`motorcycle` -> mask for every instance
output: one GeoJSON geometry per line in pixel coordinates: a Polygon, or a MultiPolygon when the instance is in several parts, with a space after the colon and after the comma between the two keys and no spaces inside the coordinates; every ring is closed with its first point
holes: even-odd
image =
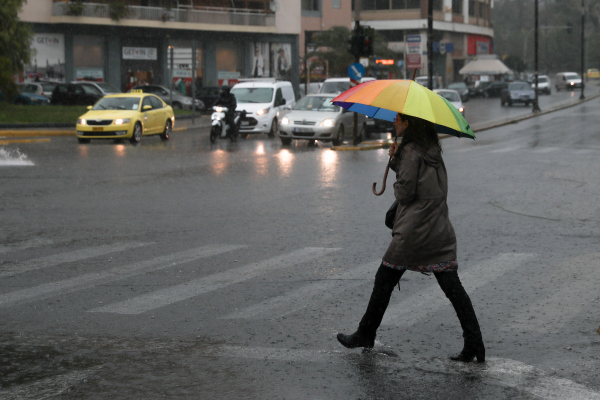
{"type": "Polygon", "coordinates": [[[219,106],[213,106],[214,113],[211,115],[212,125],[210,133],[210,139],[211,143],[215,143],[218,137],[224,138],[228,137],[234,143],[237,139],[241,119],[245,118],[246,114],[245,110],[235,112],[234,122],[237,126],[237,130],[232,129],[226,122],[226,118],[225,118],[228,108],[219,106]]]}

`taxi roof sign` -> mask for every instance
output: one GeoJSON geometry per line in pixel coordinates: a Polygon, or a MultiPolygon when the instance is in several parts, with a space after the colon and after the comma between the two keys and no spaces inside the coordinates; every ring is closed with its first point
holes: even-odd
{"type": "Polygon", "coordinates": [[[132,93],[143,93],[143,90],[139,89],[133,89],[129,92],[132,93]]]}

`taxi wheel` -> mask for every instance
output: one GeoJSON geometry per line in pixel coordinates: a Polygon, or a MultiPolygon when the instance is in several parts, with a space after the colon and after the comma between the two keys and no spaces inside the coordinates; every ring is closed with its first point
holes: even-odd
{"type": "Polygon", "coordinates": [[[273,138],[276,136],[277,132],[277,120],[275,117],[272,122],[271,130],[269,131],[268,136],[269,138],[273,138]]]}
{"type": "Polygon", "coordinates": [[[339,146],[344,143],[343,142],[344,132],[344,128],[341,124],[338,130],[337,137],[332,141],[334,146],[339,146]]]}
{"type": "Polygon", "coordinates": [[[134,129],[130,142],[136,144],[141,142],[142,136],[142,128],[140,123],[138,122],[137,122],[134,128],[134,129]]]}
{"type": "Polygon", "coordinates": [[[162,141],[167,141],[170,139],[171,135],[172,128],[170,120],[167,120],[165,125],[165,129],[163,133],[159,135],[162,141]]]}

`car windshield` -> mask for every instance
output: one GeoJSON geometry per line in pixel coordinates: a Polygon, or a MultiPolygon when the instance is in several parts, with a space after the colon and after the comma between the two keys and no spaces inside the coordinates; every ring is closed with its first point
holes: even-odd
{"type": "Polygon", "coordinates": [[[97,82],[96,85],[97,85],[105,92],[109,92],[120,93],[121,91],[115,87],[107,83],[103,82],[97,82]]]}
{"type": "Polygon", "coordinates": [[[36,93],[37,89],[36,85],[20,85],[20,91],[23,93],[36,93]]]}
{"type": "Polygon", "coordinates": [[[521,82],[519,83],[511,83],[509,86],[509,90],[522,91],[526,91],[531,90],[530,84],[521,82]]]}
{"type": "Polygon", "coordinates": [[[548,78],[546,77],[538,77],[538,83],[544,83],[548,82],[548,78]]]}
{"type": "Polygon", "coordinates": [[[313,96],[308,96],[310,97],[305,97],[298,101],[298,103],[294,106],[293,110],[306,111],[315,111],[334,112],[338,112],[341,108],[332,104],[333,97],[313,96]]]}
{"type": "Polygon", "coordinates": [[[42,84],[42,85],[44,92],[52,92],[56,85],[52,84],[42,84]]]}
{"type": "Polygon", "coordinates": [[[460,101],[460,97],[459,96],[456,92],[452,91],[440,91],[442,92],[438,92],[438,94],[446,99],[451,102],[456,102],[460,101]]]}
{"type": "Polygon", "coordinates": [[[566,79],[579,79],[579,75],[577,74],[565,74],[566,79]]]}
{"type": "Polygon", "coordinates": [[[345,91],[349,89],[350,87],[350,82],[348,81],[333,81],[331,82],[325,82],[322,87],[320,92],[323,93],[340,93],[345,91]]]}
{"type": "Polygon", "coordinates": [[[272,99],[273,95],[273,88],[267,88],[245,87],[240,88],[235,88],[230,91],[235,97],[238,103],[270,103],[272,99]]]}
{"type": "Polygon", "coordinates": [[[463,89],[463,90],[467,88],[466,84],[464,83],[453,83],[448,86],[448,89],[463,89]]]}
{"type": "Polygon", "coordinates": [[[140,97],[105,97],[98,102],[94,105],[93,110],[138,110],[139,107],[140,97]]]}

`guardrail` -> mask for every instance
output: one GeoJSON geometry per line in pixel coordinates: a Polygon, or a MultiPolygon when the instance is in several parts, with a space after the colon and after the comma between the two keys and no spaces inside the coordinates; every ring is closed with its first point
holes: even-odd
{"type": "MultiPolygon", "coordinates": [[[[163,8],[155,7],[128,6],[128,14],[122,19],[144,20],[153,21],[212,24],[238,25],[245,26],[275,26],[275,14],[266,12],[261,10],[237,9],[212,7],[204,7],[201,9],[172,9],[168,10],[163,8]]],[[[76,16],[102,18],[110,18],[109,11],[109,6],[105,4],[89,3],[83,3],[76,16]]],[[[75,16],[67,2],[54,2],[52,6],[52,16],[67,16],[71,15],[75,16]]]]}

